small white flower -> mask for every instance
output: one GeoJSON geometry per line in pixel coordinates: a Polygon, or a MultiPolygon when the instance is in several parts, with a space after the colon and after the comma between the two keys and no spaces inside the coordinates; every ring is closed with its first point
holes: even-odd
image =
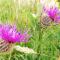
{"type": "Polygon", "coordinates": [[[32,15],[35,19],[37,16],[36,14],[32,14],[32,15]]]}
{"type": "Polygon", "coordinates": [[[33,49],[26,47],[22,47],[18,45],[13,48],[17,50],[17,51],[29,54],[31,53],[36,54],[36,53],[33,49]]]}

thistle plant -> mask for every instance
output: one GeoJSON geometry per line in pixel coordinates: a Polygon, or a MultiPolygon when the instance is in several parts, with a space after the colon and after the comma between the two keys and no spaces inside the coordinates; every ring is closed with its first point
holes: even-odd
{"type": "MultiPolygon", "coordinates": [[[[55,3],[50,4],[51,3],[51,0],[50,1],[48,4],[46,1],[48,1],[48,0],[41,0],[42,3],[40,3],[42,5],[42,9],[41,10],[42,10],[42,12],[40,11],[40,13],[41,15],[39,16],[39,20],[40,22],[39,23],[40,25],[39,25],[39,40],[40,40],[40,45],[39,46],[40,46],[40,54],[42,57],[46,57],[47,58],[47,60],[49,60],[52,56],[54,56],[55,59],[57,59],[55,57],[57,57],[59,55],[59,52],[60,50],[59,49],[57,49],[57,45],[60,41],[59,40],[60,40],[60,39],[58,39],[58,36],[60,36],[58,32],[59,32],[59,29],[60,27],[59,26],[60,26],[59,24],[60,24],[60,9],[58,8],[55,3]],[[54,43],[54,41],[57,41],[57,43],[54,43]],[[57,52],[57,54],[54,52],[55,51],[57,52]],[[52,46],[54,47],[54,50],[53,49],[52,46]],[[54,53],[53,55],[52,53],[54,53]],[[46,2],[46,5],[45,2],[46,2]],[[45,2],[44,2],[45,1],[45,2]],[[59,27],[59,28],[58,28],[59,27]],[[53,42],[52,41],[53,41],[53,42]],[[58,42],[59,41],[59,42],[58,42]],[[53,51],[53,52],[52,51],[53,51]],[[51,54],[50,53],[51,53],[51,54]],[[56,55],[55,54],[56,54],[56,55]],[[55,56],[54,55],[55,55],[55,56]]],[[[45,58],[43,58],[41,60],[44,60],[45,58]]],[[[50,59],[53,60],[53,59],[50,59]]],[[[54,0],[53,0],[54,1],[54,0]]]]}
{"type": "Polygon", "coordinates": [[[48,8],[44,8],[44,10],[47,14],[52,20],[53,21],[57,23],[60,23],[60,9],[57,7],[52,7],[48,8]]]}
{"type": "Polygon", "coordinates": [[[54,4],[51,3],[50,4],[46,4],[44,3],[44,5],[43,5],[43,11],[44,13],[41,14],[44,15],[43,17],[46,16],[46,18],[49,17],[48,19],[46,19],[45,18],[41,20],[44,21],[44,19],[45,19],[46,22],[48,20],[48,22],[47,23],[49,23],[51,21],[55,23],[60,23],[60,10],[55,3],[55,1],[53,1],[54,2],[54,4]],[[45,15],[44,15],[45,12],[45,15]],[[51,4],[52,4],[52,5],[51,4]]]}
{"type": "Polygon", "coordinates": [[[12,47],[16,44],[14,43],[27,42],[29,40],[30,36],[28,33],[29,32],[26,32],[22,33],[17,31],[16,26],[7,25],[1,24],[0,25],[0,52],[3,52],[1,53],[6,52],[12,51],[10,50],[14,48],[12,47]]]}

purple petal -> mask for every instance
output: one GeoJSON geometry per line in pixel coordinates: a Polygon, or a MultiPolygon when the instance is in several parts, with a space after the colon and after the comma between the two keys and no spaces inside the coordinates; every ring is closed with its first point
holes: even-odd
{"type": "Polygon", "coordinates": [[[15,26],[7,25],[0,25],[0,38],[2,38],[4,40],[9,42],[10,43],[22,42],[26,42],[29,38],[28,36],[30,35],[27,33],[23,33],[23,34],[17,31],[16,27],[15,26]]]}
{"type": "Polygon", "coordinates": [[[44,12],[46,12],[46,13],[52,20],[53,21],[60,23],[60,10],[56,7],[52,7],[50,8],[44,7],[44,12]]]}

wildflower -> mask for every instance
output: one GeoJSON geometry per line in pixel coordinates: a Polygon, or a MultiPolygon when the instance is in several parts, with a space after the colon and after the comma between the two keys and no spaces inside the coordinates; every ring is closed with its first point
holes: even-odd
{"type": "Polygon", "coordinates": [[[10,52],[13,48],[14,43],[15,43],[19,42],[17,43],[23,42],[27,42],[30,37],[28,33],[29,32],[26,32],[22,33],[17,31],[16,26],[6,25],[1,25],[0,23],[0,53],[3,52],[10,52]]]}
{"type": "Polygon", "coordinates": [[[0,38],[10,43],[22,42],[26,42],[29,38],[29,34],[27,34],[27,32],[22,33],[17,31],[16,26],[6,25],[0,25],[0,38]]]}
{"type": "Polygon", "coordinates": [[[52,20],[53,21],[56,23],[60,23],[60,11],[58,7],[58,5],[55,0],[40,0],[42,5],[43,5],[43,10],[44,12],[42,13],[46,13],[52,20]]]}
{"type": "Polygon", "coordinates": [[[18,50],[17,51],[29,54],[33,54],[31,53],[35,54],[38,52],[36,52],[32,49],[27,47],[22,47],[18,45],[13,47],[15,48],[14,49],[18,50]]]}
{"type": "Polygon", "coordinates": [[[51,8],[44,7],[44,10],[46,13],[52,20],[53,21],[57,23],[60,23],[60,10],[56,7],[49,7],[51,8]]]}

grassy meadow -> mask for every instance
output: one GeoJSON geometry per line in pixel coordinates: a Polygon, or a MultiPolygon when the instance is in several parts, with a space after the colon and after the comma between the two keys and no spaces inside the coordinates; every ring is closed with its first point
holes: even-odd
{"type": "Polygon", "coordinates": [[[41,26],[40,17],[41,19],[40,15],[41,16],[42,7],[40,3],[39,4],[39,0],[25,0],[27,1],[21,0],[0,0],[0,23],[7,24],[16,25],[18,30],[22,30],[22,31],[26,29],[29,30],[29,34],[31,34],[32,35],[28,42],[26,43],[21,43],[17,44],[19,43],[15,44],[18,45],[31,48],[36,52],[38,53],[34,54],[27,54],[19,52],[15,50],[12,50],[14,51],[10,54],[2,55],[0,56],[0,60],[58,60],[60,56],[60,25],[56,25],[50,26],[47,28],[43,29],[41,26]]]}

